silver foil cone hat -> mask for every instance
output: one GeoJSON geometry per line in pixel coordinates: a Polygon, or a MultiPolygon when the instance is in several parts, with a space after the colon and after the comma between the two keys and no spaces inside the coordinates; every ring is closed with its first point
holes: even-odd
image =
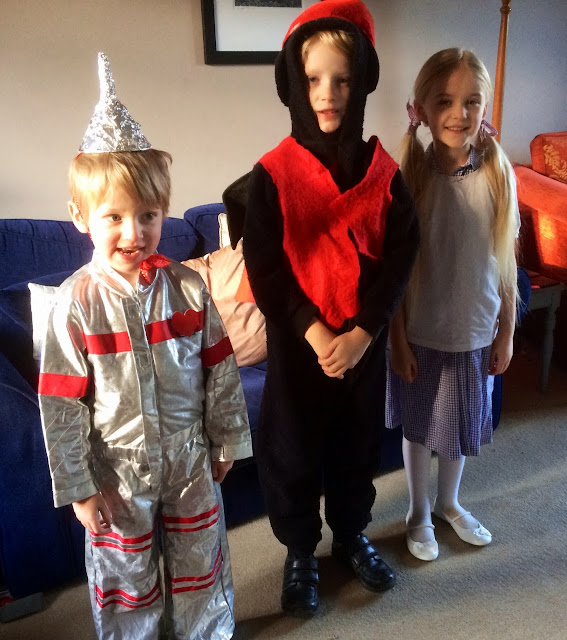
{"type": "Polygon", "coordinates": [[[116,96],[114,83],[108,59],[104,53],[98,53],[98,69],[100,88],[100,97],[80,147],[79,151],[85,153],[96,153],[130,151],[141,151],[150,149],[151,145],[141,132],[140,124],[133,120],[125,106],[118,100],[116,96]]]}

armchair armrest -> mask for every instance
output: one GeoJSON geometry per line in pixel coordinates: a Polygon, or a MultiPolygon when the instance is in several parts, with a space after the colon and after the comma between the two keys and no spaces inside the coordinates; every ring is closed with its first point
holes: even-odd
{"type": "Polygon", "coordinates": [[[518,198],[523,221],[527,223],[525,227],[533,225],[538,264],[528,264],[527,266],[533,268],[549,278],[567,283],[567,185],[561,182],[540,174],[529,168],[518,165],[515,169],[517,180],[518,198]]]}
{"type": "Polygon", "coordinates": [[[517,183],[518,199],[520,203],[537,210],[544,211],[549,215],[560,218],[567,219],[567,184],[558,181],[541,174],[525,166],[520,165],[515,167],[517,183]]]}

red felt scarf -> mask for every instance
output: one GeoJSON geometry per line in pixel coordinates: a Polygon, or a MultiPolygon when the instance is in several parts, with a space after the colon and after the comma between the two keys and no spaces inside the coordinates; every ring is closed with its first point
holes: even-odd
{"type": "Polygon", "coordinates": [[[364,179],[353,188],[341,194],[328,169],[307,150],[289,136],[260,160],[277,187],[283,217],[284,235],[284,249],[289,259],[293,273],[302,289],[312,302],[318,306],[323,321],[332,329],[339,329],[346,319],[357,315],[360,309],[358,282],[360,271],[358,252],[378,261],[382,256],[382,247],[387,213],[391,203],[390,184],[398,165],[383,149],[376,137],[369,140],[375,147],[371,164],[364,179]],[[349,235],[349,229],[354,238],[354,243],[349,235]]]}

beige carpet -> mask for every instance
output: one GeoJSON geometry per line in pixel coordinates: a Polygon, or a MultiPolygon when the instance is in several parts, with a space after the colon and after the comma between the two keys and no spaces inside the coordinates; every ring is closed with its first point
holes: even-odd
{"type": "MultiPolygon", "coordinates": [[[[272,535],[266,517],[229,531],[235,586],[237,627],[236,640],[280,639],[285,640],[399,640],[567,640],[567,372],[553,369],[548,392],[542,395],[537,389],[538,372],[536,351],[519,353],[506,377],[502,421],[492,444],[484,447],[481,456],[466,462],[460,500],[493,532],[494,542],[486,548],[474,548],[460,541],[447,524],[436,522],[440,553],[438,560],[426,564],[411,557],[405,547],[403,522],[407,503],[407,490],[403,471],[396,471],[376,480],[378,495],[373,511],[374,520],[366,532],[398,573],[398,584],[390,591],[379,596],[366,591],[330,558],[330,532],[326,527],[319,547],[321,611],[310,621],[285,618],[279,610],[282,563],[286,553],[272,535]]],[[[95,640],[85,583],[46,594],[44,611],[0,626],[1,640],[95,640]]],[[[432,476],[431,495],[436,492],[432,476]]]]}

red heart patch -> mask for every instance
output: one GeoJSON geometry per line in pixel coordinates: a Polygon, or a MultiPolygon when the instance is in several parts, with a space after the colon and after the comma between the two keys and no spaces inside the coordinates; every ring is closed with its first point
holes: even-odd
{"type": "Polygon", "coordinates": [[[202,319],[203,317],[203,312],[189,309],[184,313],[177,311],[172,315],[171,322],[173,329],[180,335],[187,336],[191,336],[197,331],[202,329],[203,325],[202,319]]]}

